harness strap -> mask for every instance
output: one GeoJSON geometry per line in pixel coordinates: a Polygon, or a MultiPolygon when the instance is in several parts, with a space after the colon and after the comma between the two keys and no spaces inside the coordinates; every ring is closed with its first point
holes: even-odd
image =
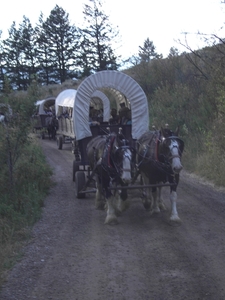
{"type": "Polygon", "coordinates": [[[110,140],[107,146],[106,147],[104,152],[106,152],[107,158],[107,165],[110,167],[112,167],[110,157],[112,146],[114,142],[115,138],[115,136],[113,136],[110,140]]]}

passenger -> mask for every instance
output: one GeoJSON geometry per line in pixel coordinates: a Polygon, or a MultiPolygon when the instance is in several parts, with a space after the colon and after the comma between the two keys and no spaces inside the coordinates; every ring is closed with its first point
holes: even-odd
{"type": "Polygon", "coordinates": [[[126,112],[128,113],[127,114],[125,122],[127,122],[124,124],[128,125],[131,125],[132,124],[131,115],[131,110],[130,110],[126,112]]]}
{"type": "Polygon", "coordinates": [[[126,107],[124,102],[120,104],[120,108],[121,107],[119,111],[119,119],[120,119],[119,121],[120,125],[126,124],[128,118],[127,117],[128,114],[130,110],[128,107],[126,107]]]}
{"type": "Polygon", "coordinates": [[[52,116],[52,110],[51,112],[50,108],[46,109],[45,108],[45,112],[48,116],[52,116]]]}
{"type": "Polygon", "coordinates": [[[97,121],[93,120],[94,114],[95,116],[95,111],[93,106],[90,106],[89,119],[89,125],[92,126],[100,125],[101,124],[97,121]]]}
{"type": "Polygon", "coordinates": [[[121,102],[123,103],[120,103],[119,115],[122,113],[120,112],[124,112],[122,111],[126,108],[125,103],[126,102],[121,102]]]}
{"type": "Polygon", "coordinates": [[[69,118],[69,114],[67,110],[63,113],[64,118],[69,118]]]}
{"type": "Polygon", "coordinates": [[[103,109],[99,109],[97,112],[97,121],[101,123],[102,121],[103,123],[103,109]]]}
{"type": "Polygon", "coordinates": [[[89,115],[89,126],[94,126],[99,125],[101,124],[97,121],[93,121],[89,115]]]}
{"type": "Polygon", "coordinates": [[[111,111],[111,118],[109,120],[109,124],[111,125],[115,124],[119,124],[119,120],[120,120],[118,113],[117,115],[117,110],[114,108],[112,108],[111,111]]]}

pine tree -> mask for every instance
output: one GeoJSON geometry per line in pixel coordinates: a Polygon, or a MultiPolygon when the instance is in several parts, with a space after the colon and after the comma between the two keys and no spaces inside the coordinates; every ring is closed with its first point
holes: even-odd
{"type": "Polygon", "coordinates": [[[19,41],[20,46],[21,50],[21,72],[23,75],[23,83],[24,89],[27,89],[31,82],[33,73],[34,74],[36,74],[37,70],[36,47],[36,41],[35,32],[28,18],[24,16],[23,21],[20,25],[19,29],[21,37],[19,41]]]}
{"type": "Polygon", "coordinates": [[[88,75],[93,72],[110,69],[111,70],[116,70],[118,67],[117,61],[116,63],[117,58],[112,47],[112,43],[115,42],[116,38],[118,35],[118,31],[114,30],[109,22],[109,17],[103,12],[102,8],[102,4],[101,0],[89,0],[89,5],[87,4],[84,5],[84,17],[87,27],[80,29],[82,35],[81,48],[80,61],[80,65],[83,69],[85,74],[88,75]]]}
{"type": "Polygon", "coordinates": [[[23,74],[21,73],[22,59],[22,53],[21,44],[17,41],[20,41],[21,37],[21,33],[20,31],[16,29],[16,24],[14,21],[9,30],[9,37],[5,40],[3,41],[3,45],[4,57],[6,61],[5,67],[7,76],[11,84],[13,89],[23,90],[23,74]]]}
{"type": "Polygon", "coordinates": [[[3,49],[2,54],[4,67],[4,75],[6,75],[13,89],[23,90],[27,90],[28,87],[31,81],[31,76],[37,72],[36,65],[35,39],[34,29],[33,29],[29,19],[24,16],[23,18],[23,22],[19,25],[19,29],[16,28],[16,24],[14,21],[9,31],[9,37],[3,41],[3,49]]]}
{"type": "MultiPolygon", "coordinates": [[[[0,92],[1,91],[3,90],[4,82],[5,63],[4,54],[3,47],[3,43],[0,39],[0,92]]],[[[1,33],[2,33],[0,30],[0,37],[1,39],[1,33]]]]}
{"type": "Polygon", "coordinates": [[[46,36],[45,27],[45,23],[42,12],[39,18],[39,23],[36,27],[35,30],[37,37],[37,42],[38,48],[37,48],[38,70],[38,79],[40,83],[48,85],[55,82],[52,77],[51,75],[54,73],[55,67],[53,63],[54,59],[53,53],[51,52],[52,44],[51,39],[50,41],[47,35],[46,36]]]}
{"type": "Polygon", "coordinates": [[[70,25],[67,13],[60,7],[57,4],[50,14],[46,21],[43,21],[42,15],[38,22],[41,23],[37,26],[37,30],[39,33],[39,38],[38,42],[39,46],[39,62],[43,69],[45,73],[47,84],[53,82],[57,83],[58,82],[62,83],[67,79],[71,78],[76,77],[77,71],[75,67],[76,63],[77,54],[79,37],[78,35],[78,31],[74,25],[70,25]]]}
{"type": "Polygon", "coordinates": [[[156,49],[152,41],[148,40],[150,39],[148,37],[144,42],[144,43],[143,47],[139,46],[139,54],[141,61],[142,62],[146,62],[146,63],[150,62],[151,59],[158,58],[162,58],[162,55],[157,54],[156,49]]]}

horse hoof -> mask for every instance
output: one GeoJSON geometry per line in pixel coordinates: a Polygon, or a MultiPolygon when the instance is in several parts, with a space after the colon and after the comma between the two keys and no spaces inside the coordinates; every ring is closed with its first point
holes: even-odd
{"type": "Polygon", "coordinates": [[[178,215],[173,215],[175,216],[171,216],[170,219],[171,222],[181,223],[181,220],[178,215]]]}
{"type": "Polygon", "coordinates": [[[107,216],[105,220],[104,224],[111,225],[117,225],[118,223],[117,217],[115,216],[107,216]]]}

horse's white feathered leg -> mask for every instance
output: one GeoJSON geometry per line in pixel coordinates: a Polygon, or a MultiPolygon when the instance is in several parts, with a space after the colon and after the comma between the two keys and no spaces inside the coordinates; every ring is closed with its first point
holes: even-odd
{"type": "Polygon", "coordinates": [[[124,200],[120,197],[119,193],[118,192],[116,203],[116,210],[120,213],[121,213],[127,209],[128,209],[129,205],[129,203],[128,199],[124,200]]]}
{"type": "Polygon", "coordinates": [[[167,210],[166,205],[165,207],[164,201],[162,197],[162,187],[158,187],[158,205],[160,209],[160,210],[164,211],[167,210]]]}
{"type": "Polygon", "coordinates": [[[108,200],[107,198],[107,215],[105,220],[105,224],[117,224],[118,222],[116,214],[116,211],[114,206],[115,204],[115,199],[112,195],[108,200]]]}
{"type": "Polygon", "coordinates": [[[180,220],[180,218],[179,218],[176,206],[177,194],[175,191],[172,191],[170,195],[171,207],[171,213],[170,220],[172,221],[179,222],[180,220]]]}

